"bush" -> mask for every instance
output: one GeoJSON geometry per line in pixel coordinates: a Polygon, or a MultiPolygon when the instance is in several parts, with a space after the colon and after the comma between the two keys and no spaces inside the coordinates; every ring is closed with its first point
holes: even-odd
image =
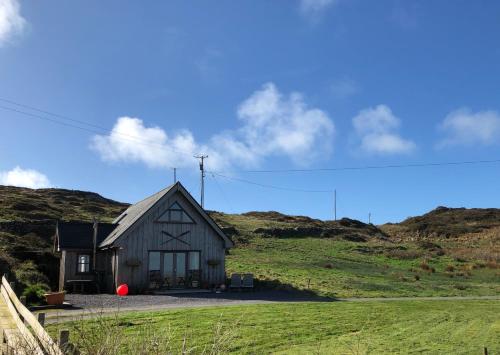
{"type": "Polygon", "coordinates": [[[17,267],[16,267],[14,272],[16,277],[17,281],[27,286],[32,285],[39,284],[43,284],[47,285],[50,283],[48,277],[41,273],[33,262],[34,261],[27,261],[22,263],[17,267]]]}
{"type": "Polygon", "coordinates": [[[429,271],[431,270],[431,268],[427,262],[422,262],[420,265],[420,267],[422,270],[429,271]]]}
{"type": "Polygon", "coordinates": [[[40,305],[45,303],[45,298],[44,294],[49,291],[49,288],[44,284],[31,284],[25,288],[22,294],[22,296],[26,297],[26,301],[27,305],[40,305]]]}
{"type": "Polygon", "coordinates": [[[490,261],[486,263],[486,267],[492,269],[496,269],[500,268],[500,264],[495,261],[490,261]]]}

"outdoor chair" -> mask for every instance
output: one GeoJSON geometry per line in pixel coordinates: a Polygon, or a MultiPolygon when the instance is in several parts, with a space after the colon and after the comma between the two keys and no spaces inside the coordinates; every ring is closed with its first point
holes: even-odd
{"type": "Polygon", "coordinates": [[[241,289],[242,285],[242,282],[241,275],[236,273],[231,275],[231,280],[230,287],[229,285],[230,290],[235,289],[241,289]]]}
{"type": "Polygon", "coordinates": [[[254,281],[253,274],[249,273],[243,275],[242,284],[242,288],[245,289],[249,289],[253,290],[254,288],[254,281]]]}
{"type": "Polygon", "coordinates": [[[150,287],[156,289],[161,287],[162,281],[161,275],[160,271],[156,270],[152,270],[151,272],[150,270],[150,287]]]}

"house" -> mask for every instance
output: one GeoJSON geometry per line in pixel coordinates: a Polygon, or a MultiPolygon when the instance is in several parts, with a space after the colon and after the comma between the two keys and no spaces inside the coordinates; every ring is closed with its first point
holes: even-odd
{"type": "Polygon", "coordinates": [[[76,285],[84,287],[85,283],[97,286],[98,290],[113,293],[118,285],[126,283],[133,292],[141,292],[149,289],[168,288],[195,288],[219,285],[225,282],[225,251],[233,246],[232,242],[182,185],[178,182],[131,206],[111,223],[85,223],[59,222],[56,227],[55,246],[60,255],[60,270],[59,287],[62,291],[76,285]]]}

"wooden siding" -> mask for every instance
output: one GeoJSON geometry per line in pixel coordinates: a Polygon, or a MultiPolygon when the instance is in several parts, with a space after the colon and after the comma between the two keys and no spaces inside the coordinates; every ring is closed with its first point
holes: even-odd
{"type": "MultiPolygon", "coordinates": [[[[67,280],[88,280],[92,279],[95,280],[95,274],[93,269],[92,271],[92,250],[63,250],[61,256],[60,263],[59,290],[64,290],[67,280]],[[87,254],[91,256],[90,264],[91,272],[89,273],[77,273],[77,257],[81,254],[87,254]]],[[[99,251],[96,256],[96,269],[94,270],[101,273],[103,277],[100,286],[102,291],[113,292],[111,261],[110,251],[103,252],[99,251]]]]}
{"type": "Polygon", "coordinates": [[[225,282],[225,254],[224,241],[188,201],[181,193],[177,192],[165,196],[124,234],[114,243],[117,247],[116,266],[117,264],[116,284],[126,283],[131,287],[139,290],[147,288],[149,283],[148,260],[150,251],[187,251],[191,250],[200,251],[200,263],[202,283],[219,284],[225,282]],[[156,222],[159,216],[165,212],[174,202],[178,202],[181,207],[193,218],[195,224],[163,223],[156,222]],[[163,230],[174,236],[178,236],[182,233],[189,231],[189,233],[180,238],[188,244],[175,240],[167,241],[171,238],[162,233],[163,230]],[[140,266],[129,266],[127,261],[140,260],[140,266]],[[208,260],[216,260],[220,263],[215,266],[208,265],[208,260]]]}

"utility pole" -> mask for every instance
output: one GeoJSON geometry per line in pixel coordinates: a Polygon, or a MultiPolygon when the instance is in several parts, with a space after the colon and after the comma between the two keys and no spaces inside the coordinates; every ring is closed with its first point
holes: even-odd
{"type": "Polygon", "coordinates": [[[201,179],[201,191],[200,196],[201,194],[200,203],[202,208],[204,208],[204,180],[205,176],[204,163],[204,159],[208,158],[208,155],[198,155],[194,157],[200,160],[199,167],[200,165],[201,179]]]}
{"type": "Polygon", "coordinates": [[[369,212],[368,217],[368,223],[371,224],[371,212],[369,212]]]}
{"type": "Polygon", "coordinates": [[[176,168],[174,167],[173,169],[174,183],[178,182],[177,181],[176,172],[176,168]]]}
{"type": "Polygon", "coordinates": [[[336,198],[337,200],[336,188],[334,191],[334,219],[336,222],[337,218],[337,207],[336,198]]]}

